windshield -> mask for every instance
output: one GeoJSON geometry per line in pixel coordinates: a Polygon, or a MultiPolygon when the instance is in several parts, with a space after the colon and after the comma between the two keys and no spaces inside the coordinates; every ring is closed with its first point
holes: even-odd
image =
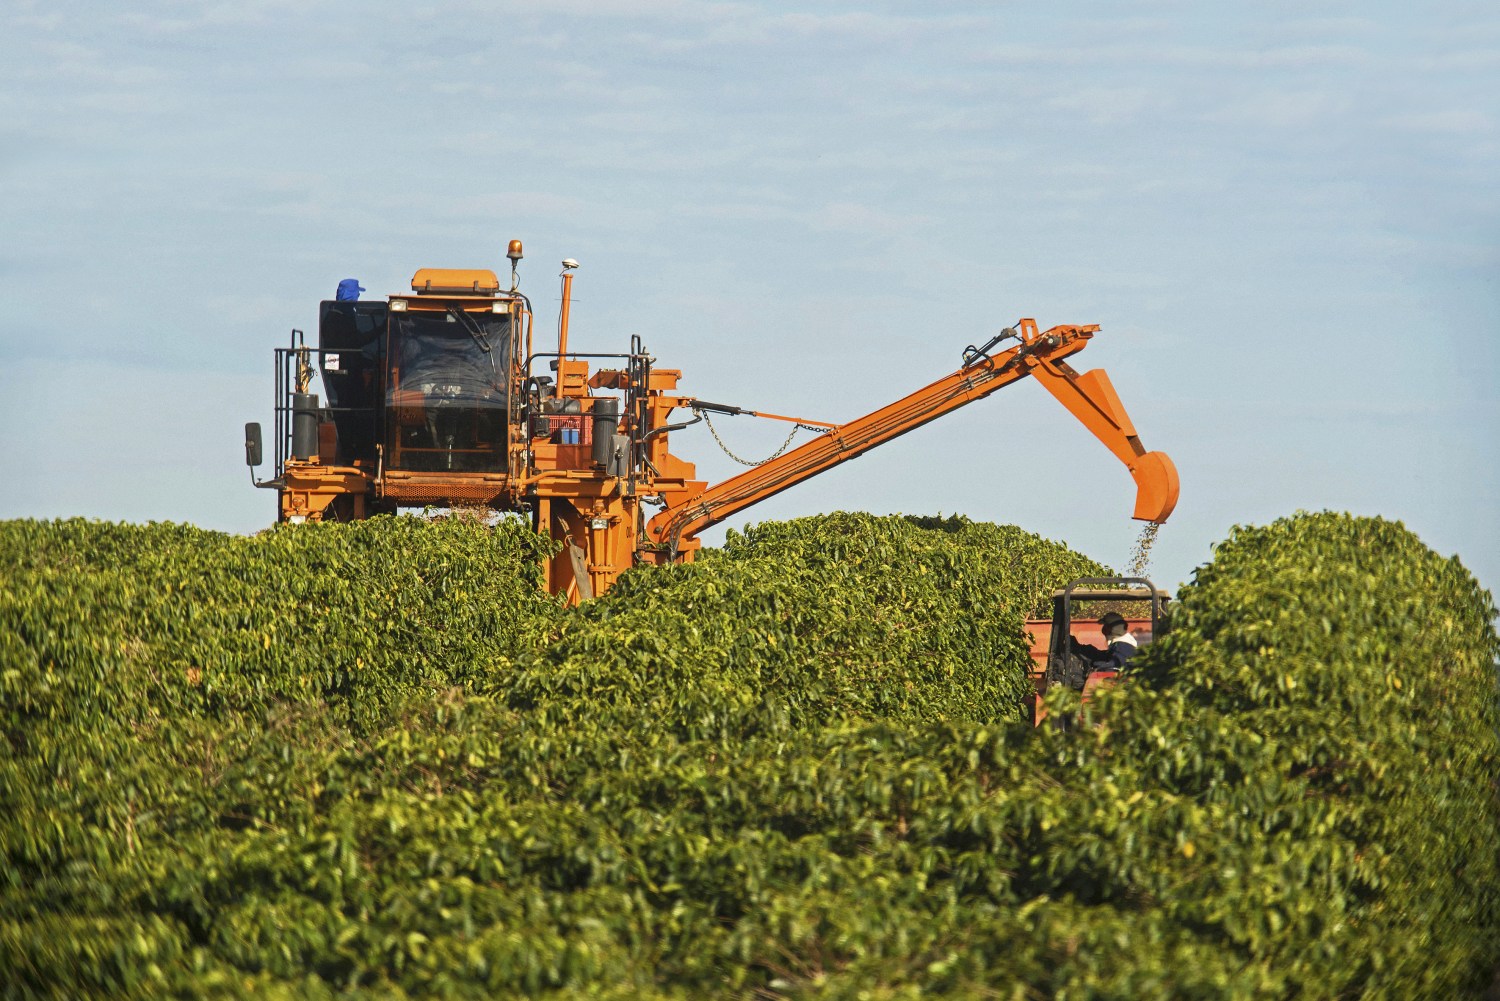
{"type": "Polygon", "coordinates": [[[503,470],[506,439],[506,375],[511,365],[512,317],[490,313],[466,313],[453,306],[444,311],[391,312],[387,386],[389,459],[391,468],[425,471],[489,472],[503,470]]]}
{"type": "Polygon", "coordinates": [[[392,375],[387,392],[416,391],[428,397],[475,406],[505,407],[505,373],[509,358],[510,317],[468,313],[453,309],[443,313],[392,313],[392,375]]]}

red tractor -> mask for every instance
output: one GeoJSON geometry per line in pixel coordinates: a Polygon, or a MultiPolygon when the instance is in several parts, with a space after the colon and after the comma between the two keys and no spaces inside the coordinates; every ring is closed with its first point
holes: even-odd
{"type": "Polygon", "coordinates": [[[1106,648],[1100,619],[1111,610],[1124,617],[1127,630],[1141,649],[1165,633],[1166,608],[1171,596],[1143,577],[1087,577],[1074,580],[1054,592],[1052,619],[1028,619],[1033,667],[1030,673],[1037,693],[1029,698],[1033,725],[1038,725],[1048,716],[1041,699],[1052,686],[1061,685],[1080,691],[1086,704],[1098,689],[1115,685],[1120,672],[1111,665],[1104,666],[1102,655],[1106,648]]]}

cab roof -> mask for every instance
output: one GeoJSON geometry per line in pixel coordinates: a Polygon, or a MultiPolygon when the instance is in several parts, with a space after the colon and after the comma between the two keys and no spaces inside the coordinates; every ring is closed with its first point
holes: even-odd
{"type": "Polygon", "coordinates": [[[500,289],[500,282],[495,272],[487,269],[445,269],[423,268],[414,273],[411,285],[413,292],[424,295],[497,295],[500,289]]]}

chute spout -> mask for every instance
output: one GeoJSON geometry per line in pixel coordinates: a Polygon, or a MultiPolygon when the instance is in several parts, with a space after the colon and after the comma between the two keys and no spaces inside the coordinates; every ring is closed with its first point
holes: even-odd
{"type": "Polygon", "coordinates": [[[1127,465],[1137,486],[1137,496],[1132,518],[1153,523],[1162,523],[1170,516],[1178,500],[1179,488],[1178,474],[1172,461],[1164,452],[1151,451],[1137,457],[1127,465]]]}

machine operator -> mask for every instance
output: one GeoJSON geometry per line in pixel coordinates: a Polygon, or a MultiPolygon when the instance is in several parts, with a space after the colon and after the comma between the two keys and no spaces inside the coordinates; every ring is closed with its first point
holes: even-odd
{"type": "Polygon", "coordinates": [[[1070,638],[1071,651],[1091,662],[1097,670],[1120,670],[1138,651],[1138,641],[1130,632],[1125,618],[1116,611],[1108,611],[1098,620],[1105,640],[1105,649],[1070,638]]]}

